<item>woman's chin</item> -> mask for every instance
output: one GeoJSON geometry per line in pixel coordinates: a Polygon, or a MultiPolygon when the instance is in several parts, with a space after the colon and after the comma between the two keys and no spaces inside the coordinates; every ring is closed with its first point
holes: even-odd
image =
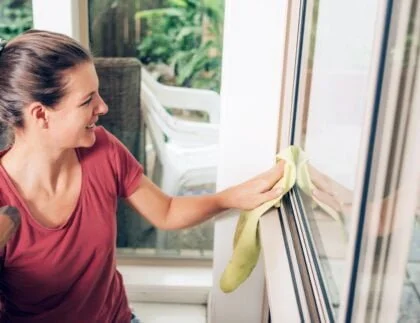
{"type": "Polygon", "coordinates": [[[87,131],[86,129],[86,134],[79,143],[79,147],[81,147],[88,148],[93,146],[96,140],[96,135],[94,131],[90,129],[88,129],[87,131]]]}

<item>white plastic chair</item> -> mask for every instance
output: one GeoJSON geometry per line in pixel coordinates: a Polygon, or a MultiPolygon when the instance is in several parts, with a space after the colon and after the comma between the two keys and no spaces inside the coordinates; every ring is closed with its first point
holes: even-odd
{"type": "Polygon", "coordinates": [[[205,90],[176,87],[163,85],[155,80],[146,69],[142,68],[141,99],[143,114],[149,132],[158,158],[162,166],[161,182],[160,186],[165,193],[172,195],[177,195],[182,187],[200,185],[216,182],[216,170],[218,155],[220,97],[216,92],[205,90]],[[170,114],[165,108],[173,108],[208,112],[209,117],[209,123],[182,120],[170,114]]]}

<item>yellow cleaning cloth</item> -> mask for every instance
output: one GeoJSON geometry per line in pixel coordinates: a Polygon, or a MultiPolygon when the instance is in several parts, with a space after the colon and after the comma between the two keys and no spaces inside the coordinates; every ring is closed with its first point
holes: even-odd
{"type": "MultiPolygon", "coordinates": [[[[290,146],[277,154],[276,159],[277,164],[281,160],[285,161],[284,174],[282,178],[275,184],[273,188],[282,188],[282,194],[278,197],[261,205],[253,210],[241,212],[236,228],[233,244],[233,253],[231,259],[224,271],[220,280],[220,289],[226,293],[233,291],[248,278],[255,266],[258,260],[260,251],[260,243],[258,226],[260,217],[272,207],[280,207],[281,198],[297,183],[302,190],[308,195],[313,196],[312,192],[315,187],[311,181],[308,169],[308,159],[305,153],[297,146],[290,146]]],[[[315,199],[315,202],[319,205],[336,220],[340,219],[339,214],[333,209],[321,201],[315,199]]]]}

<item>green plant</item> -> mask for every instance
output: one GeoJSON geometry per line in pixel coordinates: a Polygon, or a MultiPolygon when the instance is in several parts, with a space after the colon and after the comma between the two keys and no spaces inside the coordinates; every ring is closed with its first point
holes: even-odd
{"type": "Polygon", "coordinates": [[[147,33],[138,46],[140,60],[145,64],[154,63],[162,63],[172,66],[175,73],[175,85],[211,89],[218,91],[220,87],[220,78],[223,20],[223,0],[168,0],[165,8],[146,10],[136,13],[136,18],[146,20],[147,24],[147,33]]]}
{"type": "Polygon", "coordinates": [[[20,34],[29,29],[33,27],[32,10],[32,2],[25,0],[23,1],[9,0],[0,2],[0,38],[3,39],[8,40],[20,34]]]}

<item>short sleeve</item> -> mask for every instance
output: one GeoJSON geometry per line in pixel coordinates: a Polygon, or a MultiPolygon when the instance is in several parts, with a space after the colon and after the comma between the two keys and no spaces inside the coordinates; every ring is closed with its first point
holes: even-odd
{"type": "Polygon", "coordinates": [[[110,142],[111,156],[114,170],[116,174],[117,186],[117,193],[119,197],[124,198],[129,197],[136,190],[140,183],[141,178],[144,172],[143,167],[132,154],[123,144],[123,143],[112,134],[106,131],[110,142]]]}

